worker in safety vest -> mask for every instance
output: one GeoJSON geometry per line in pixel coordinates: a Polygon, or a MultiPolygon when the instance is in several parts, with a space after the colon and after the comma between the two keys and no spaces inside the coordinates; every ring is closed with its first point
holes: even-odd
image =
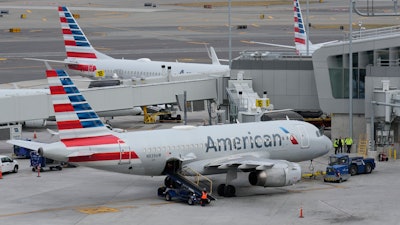
{"type": "Polygon", "coordinates": [[[347,153],[350,153],[351,151],[351,146],[352,148],[353,141],[351,137],[346,137],[345,140],[345,144],[347,148],[347,153]]]}
{"type": "Polygon", "coordinates": [[[333,146],[335,150],[335,154],[337,154],[339,145],[339,140],[336,138],[333,142],[333,146]]]}
{"type": "Polygon", "coordinates": [[[204,188],[202,192],[201,199],[201,206],[205,206],[206,202],[207,204],[208,199],[208,195],[206,189],[204,188]]]}

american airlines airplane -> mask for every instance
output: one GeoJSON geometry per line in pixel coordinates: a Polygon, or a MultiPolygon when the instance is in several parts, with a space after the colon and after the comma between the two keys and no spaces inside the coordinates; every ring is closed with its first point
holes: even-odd
{"type": "Polygon", "coordinates": [[[210,47],[209,55],[212,60],[212,64],[189,63],[175,62],[153,61],[147,58],[143,58],[135,60],[121,59],[116,59],[95,50],[74,18],[73,15],[66,6],[60,6],[58,9],[67,57],[64,61],[46,60],[44,61],[57,62],[67,64],[68,68],[79,72],[83,75],[92,78],[117,78],[122,79],[141,78],[162,76],[166,76],[169,71],[173,75],[208,74],[229,74],[229,66],[225,65],[221,65],[213,47],[210,47]]]}
{"type": "Polygon", "coordinates": [[[338,42],[337,40],[333,41],[325,42],[316,44],[312,44],[310,40],[308,38],[308,53],[307,50],[307,35],[300,6],[299,0],[294,0],[294,38],[295,46],[282,45],[278,44],[261,42],[250,41],[247,43],[267,45],[271,46],[295,49],[297,55],[308,56],[312,56],[313,52],[318,49],[327,44],[338,42]]]}
{"type": "Polygon", "coordinates": [[[328,153],[332,145],[330,139],[322,134],[315,126],[307,122],[290,120],[246,123],[196,127],[192,126],[179,126],[169,129],[117,133],[107,129],[85,99],[64,70],[47,70],[46,72],[50,88],[59,133],[60,141],[52,143],[40,143],[32,141],[14,140],[7,141],[8,143],[37,151],[43,156],[52,159],[113,172],[149,176],[158,176],[181,173],[182,168],[190,168],[204,175],[226,173],[226,184],[221,184],[218,188],[218,194],[226,196],[235,196],[235,188],[230,182],[236,178],[239,171],[248,172],[250,185],[266,187],[280,187],[294,184],[301,179],[301,168],[296,162],[310,160],[328,153]]]}

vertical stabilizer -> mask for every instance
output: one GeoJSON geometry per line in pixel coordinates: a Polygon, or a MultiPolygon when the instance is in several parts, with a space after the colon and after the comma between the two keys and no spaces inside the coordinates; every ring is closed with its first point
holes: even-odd
{"type": "MultiPolygon", "coordinates": [[[[307,43],[306,45],[307,39],[307,35],[304,23],[300,6],[299,0],[294,0],[294,40],[297,54],[302,55],[307,55],[307,43]]],[[[309,40],[308,44],[309,48],[309,55],[310,55],[312,43],[309,40]]]]}
{"type": "Polygon", "coordinates": [[[112,57],[106,55],[99,52],[94,49],[73,16],[66,6],[59,6],[58,9],[60,19],[61,27],[63,35],[67,58],[67,61],[72,62],[78,59],[92,60],[101,59],[111,59],[112,57]]]}
{"type": "Polygon", "coordinates": [[[65,144],[67,148],[82,148],[90,146],[94,147],[113,145],[117,146],[124,142],[117,137],[105,126],[74,84],[67,73],[63,70],[47,70],[46,73],[48,81],[58,128],[61,142],[65,144]]]}

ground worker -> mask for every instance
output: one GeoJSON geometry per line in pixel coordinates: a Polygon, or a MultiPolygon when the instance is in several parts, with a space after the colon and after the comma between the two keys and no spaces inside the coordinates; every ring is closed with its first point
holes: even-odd
{"type": "Polygon", "coordinates": [[[347,148],[347,153],[350,153],[351,151],[351,146],[352,148],[353,141],[351,137],[346,137],[345,140],[345,144],[347,148]]]}
{"type": "Polygon", "coordinates": [[[206,189],[204,188],[202,192],[201,199],[201,206],[205,206],[208,200],[208,195],[206,189]]]}
{"type": "Polygon", "coordinates": [[[343,153],[343,148],[342,148],[344,144],[344,142],[342,138],[340,137],[339,136],[338,143],[338,153],[343,153]]]}
{"type": "Polygon", "coordinates": [[[338,146],[340,146],[338,144],[339,142],[337,138],[333,141],[333,146],[335,150],[335,154],[337,154],[338,150],[338,146]]]}

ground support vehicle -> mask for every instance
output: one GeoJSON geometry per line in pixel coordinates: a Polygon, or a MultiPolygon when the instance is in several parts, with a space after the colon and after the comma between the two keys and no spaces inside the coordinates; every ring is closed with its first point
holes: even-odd
{"type": "Polygon", "coordinates": [[[13,147],[14,154],[16,158],[24,158],[29,159],[30,157],[30,153],[31,155],[32,150],[22,147],[15,145],[13,147]]]}
{"type": "MultiPolygon", "coordinates": [[[[182,201],[186,202],[190,205],[199,204],[201,203],[201,197],[203,188],[187,179],[186,177],[178,173],[171,173],[166,176],[165,183],[164,181],[165,186],[158,188],[158,196],[165,198],[165,200],[170,201],[174,199],[178,199],[182,201]]],[[[211,200],[217,200],[210,194],[208,194],[208,199],[207,203],[211,203],[211,200]]]]}
{"type": "Polygon", "coordinates": [[[54,163],[54,161],[52,160],[46,159],[45,157],[41,156],[36,152],[31,152],[30,162],[32,169],[33,172],[35,172],[40,169],[40,172],[43,172],[45,168],[49,168],[49,170],[53,170],[57,169],[58,170],[62,170],[62,168],[61,164],[54,164],[48,165],[48,163],[54,163]]]}
{"type": "Polygon", "coordinates": [[[351,175],[349,174],[349,170],[347,165],[331,165],[333,166],[328,166],[326,169],[326,173],[324,176],[324,181],[327,182],[338,182],[340,183],[349,179],[351,175]]]}
{"type": "Polygon", "coordinates": [[[330,156],[329,161],[329,165],[326,170],[326,174],[324,177],[324,181],[335,181],[340,182],[346,180],[351,176],[365,173],[367,174],[372,172],[375,168],[376,164],[374,158],[366,158],[358,156],[356,157],[349,157],[349,155],[343,154],[336,154],[330,156]]]}
{"type": "Polygon", "coordinates": [[[19,165],[17,161],[9,157],[4,155],[0,155],[0,168],[2,172],[3,173],[10,172],[17,173],[19,168],[19,165]]]}
{"type": "Polygon", "coordinates": [[[158,191],[158,196],[163,197],[168,201],[170,201],[174,199],[178,199],[184,202],[186,202],[190,205],[199,204],[200,202],[200,197],[195,194],[193,190],[191,190],[184,186],[182,186],[178,188],[174,188],[160,187],[158,191]]]}

